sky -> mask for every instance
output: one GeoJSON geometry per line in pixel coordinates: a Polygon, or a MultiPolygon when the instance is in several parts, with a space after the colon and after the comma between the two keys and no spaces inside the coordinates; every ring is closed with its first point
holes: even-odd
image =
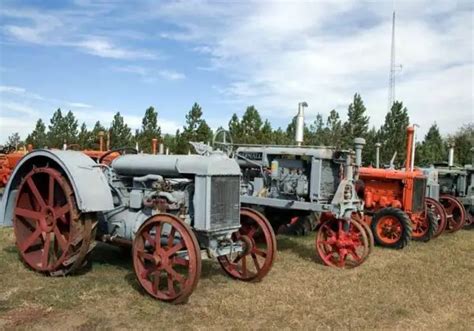
{"type": "Polygon", "coordinates": [[[378,127],[383,123],[387,110],[390,61],[392,11],[396,10],[396,99],[402,101],[408,109],[411,122],[419,125],[418,138],[422,137],[435,121],[443,134],[454,133],[463,123],[474,122],[473,85],[473,3],[467,0],[357,1],[353,0],[313,1],[158,1],[14,1],[2,0],[0,4],[0,144],[13,132],[18,132],[23,139],[33,129],[37,119],[42,118],[47,125],[52,114],[57,108],[73,111],[80,123],[85,122],[90,129],[97,120],[108,126],[114,113],[119,111],[131,128],[139,128],[146,108],[155,106],[163,133],[173,133],[184,125],[186,115],[195,101],[201,105],[208,124],[213,128],[226,125],[234,112],[241,116],[248,105],[255,105],[263,117],[269,119],[273,127],[285,127],[296,113],[298,102],[307,101],[306,120],[309,124],[319,112],[325,117],[335,108],[344,118],[354,93],[360,93],[366,105],[371,124],[378,127]]]}

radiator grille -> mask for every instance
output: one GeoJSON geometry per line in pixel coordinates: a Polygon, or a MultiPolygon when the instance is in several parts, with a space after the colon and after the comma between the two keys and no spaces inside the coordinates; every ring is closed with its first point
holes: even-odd
{"type": "Polygon", "coordinates": [[[413,198],[412,211],[415,212],[420,212],[424,210],[424,201],[426,185],[426,179],[424,178],[416,178],[414,179],[413,192],[413,198]]]}
{"type": "Polygon", "coordinates": [[[210,226],[211,230],[218,230],[232,227],[236,227],[240,225],[240,197],[239,193],[240,187],[240,178],[237,176],[217,176],[211,178],[211,209],[210,214],[211,222],[210,226]]]}

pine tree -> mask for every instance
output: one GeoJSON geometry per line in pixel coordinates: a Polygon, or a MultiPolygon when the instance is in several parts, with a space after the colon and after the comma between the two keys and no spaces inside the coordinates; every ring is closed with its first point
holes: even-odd
{"type": "Polygon", "coordinates": [[[124,120],[119,111],[114,116],[111,126],[109,130],[110,134],[110,148],[112,149],[126,147],[134,147],[133,145],[131,130],[124,122],[124,120]]]}
{"type": "Polygon", "coordinates": [[[161,129],[158,124],[158,114],[153,107],[150,106],[146,111],[144,116],[142,120],[142,127],[140,131],[136,132],[135,136],[138,143],[140,149],[146,152],[151,152],[152,146],[152,138],[161,139],[161,129]]]}
{"type": "Polygon", "coordinates": [[[365,138],[368,130],[369,117],[365,115],[366,111],[366,108],[364,104],[360,95],[356,93],[354,96],[353,102],[349,105],[347,114],[348,120],[344,124],[344,133],[345,137],[344,142],[344,148],[353,148],[353,143],[355,138],[360,137],[365,138]]]}
{"type": "Polygon", "coordinates": [[[259,143],[258,139],[261,133],[260,133],[263,123],[260,115],[257,109],[252,105],[247,108],[244,114],[240,123],[241,137],[242,143],[249,144],[257,144],[259,143]]]}
{"type": "MultiPolygon", "coordinates": [[[[376,160],[376,143],[378,143],[380,139],[379,138],[379,133],[374,126],[368,132],[365,138],[366,142],[366,143],[362,151],[362,163],[365,165],[370,165],[375,166],[376,160]]],[[[380,159],[380,165],[378,166],[383,167],[384,163],[380,159]]],[[[386,163],[388,164],[388,160],[386,163]]]]}
{"type": "Polygon", "coordinates": [[[90,149],[99,150],[100,148],[100,137],[99,135],[101,131],[104,135],[104,144],[103,148],[106,149],[106,141],[107,137],[106,132],[107,134],[106,129],[100,122],[101,121],[97,121],[94,126],[91,132],[90,133],[90,139],[88,143],[85,147],[90,149]]]}
{"type": "Polygon", "coordinates": [[[326,126],[328,131],[327,136],[328,144],[337,148],[341,147],[343,143],[343,134],[342,123],[340,119],[339,113],[333,109],[330,113],[328,117],[326,122],[326,126]]]}
{"type": "Polygon", "coordinates": [[[231,135],[234,142],[235,143],[242,143],[242,132],[239,117],[234,113],[231,118],[228,124],[229,131],[231,135]]]}
{"type": "Polygon", "coordinates": [[[77,143],[80,147],[82,149],[88,149],[89,144],[90,146],[92,136],[90,131],[88,131],[86,124],[83,122],[80,128],[77,139],[77,143]]]}
{"type": "MultiPolygon", "coordinates": [[[[461,126],[456,133],[448,137],[449,142],[454,144],[454,162],[457,164],[462,166],[468,164],[472,164],[472,154],[471,150],[474,146],[474,123],[468,123],[461,126]]],[[[447,157],[444,158],[447,160],[447,157]]]]}
{"type": "Polygon", "coordinates": [[[323,146],[328,144],[327,138],[328,134],[326,133],[328,133],[324,124],[323,118],[321,114],[319,113],[318,113],[314,121],[310,126],[307,138],[304,139],[308,144],[318,146],[323,146]]]}
{"type": "Polygon", "coordinates": [[[35,126],[34,130],[27,136],[26,141],[27,144],[31,144],[34,148],[43,148],[48,145],[47,140],[46,127],[42,119],[38,119],[35,126]]]}
{"type": "Polygon", "coordinates": [[[21,144],[22,144],[21,138],[18,132],[15,132],[9,136],[8,137],[6,142],[6,146],[10,146],[16,148],[14,149],[18,149],[20,145],[21,144]]]}
{"type": "Polygon", "coordinates": [[[59,107],[53,114],[52,118],[50,120],[50,125],[48,126],[47,143],[48,147],[53,148],[62,148],[64,143],[65,135],[65,131],[64,118],[59,107]]]}
{"type": "Polygon", "coordinates": [[[404,163],[406,154],[406,131],[409,124],[409,120],[407,108],[403,106],[403,102],[396,101],[392,106],[391,110],[386,114],[385,121],[380,131],[382,143],[381,151],[380,155],[381,163],[388,163],[396,151],[397,153],[395,164],[401,165],[404,163]]]}
{"type": "Polygon", "coordinates": [[[260,134],[258,138],[259,144],[272,144],[273,142],[273,131],[271,125],[271,123],[266,119],[260,131],[260,134]]]}
{"type": "Polygon", "coordinates": [[[63,117],[64,123],[64,140],[65,140],[67,144],[74,144],[77,142],[78,128],[78,122],[74,115],[71,111],[68,111],[68,112],[64,118],[63,117]]]}
{"type": "Polygon", "coordinates": [[[425,136],[424,140],[417,150],[416,155],[417,163],[421,165],[428,166],[434,163],[439,162],[444,160],[447,154],[445,142],[443,140],[438,127],[435,122],[430,128],[425,136]]]}
{"type": "Polygon", "coordinates": [[[202,117],[203,115],[202,108],[195,102],[191,109],[186,116],[186,126],[184,126],[182,134],[177,133],[178,140],[177,147],[178,152],[183,153],[188,153],[191,149],[189,142],[197,142],[210,143],[212,139],[212,131],[205,121],[202,117]]]}

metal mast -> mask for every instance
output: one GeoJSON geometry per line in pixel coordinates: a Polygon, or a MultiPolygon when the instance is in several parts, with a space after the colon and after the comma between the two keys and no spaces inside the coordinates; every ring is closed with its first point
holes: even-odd
{"type": "Polygon", "coordinates": [[[392,30],[391,49],[390,70],[389,83],[388,104],[388,111],[390,111],[394,101],[395,101],[395,72],[396,68],[395,61],[395,11],[393,11],[392,22],[392,30]]]}

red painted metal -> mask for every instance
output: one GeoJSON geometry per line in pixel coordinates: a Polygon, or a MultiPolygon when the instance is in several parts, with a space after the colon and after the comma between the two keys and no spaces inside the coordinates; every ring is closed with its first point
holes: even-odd
{"type": "Polygon", "coordinates": [[[13,170],[23,156],[27,154],[28,150],[24,151],[16,151],[9,153],[4,154],[0,154],[0,188],[5,187],[8,181],[13,170]]]}
{"type": "Polygon", "coordinates": [[[434,214],[436,217],[438,221],[438,228],[436,232],[433,237],[434,238],[438,237],[446,228],[447,224],[447,217],[446,212],[442,204],[436,200],[428,197],[425,199],[427,206],[427,208],[431,210],[434,214]]]}
{"type": "Polygon", "coordinates": [[[52,168],[44,167],[31,170],[23,179],[19,187],[15,205],[13,223],[17,246],[22,260],[31,268],[36,271],[48,273],[52,275],[63,275],[71,272],[81,264],[88,252],[88,248],[91,242],[92,224],[89,219],[79,223],[79,214],[76,208],[72,189],[67,181],[60,172],[52,168]]]}
{"type": "Polygon", "coordinates": [[[132,252],[134,269],[138,281],[145,291],[153,297],[163,301],[174,303],[181,303],[185,302],[197,286],[201,271],[201,254],[198,242],[191,228],[183,221],[173,215],[162,213],[154,216],[147,220],[139,229],[133,242],[132,252]]]}
{"type": "Polygon", "coordinates": [[[465,208],[462,203],[453,196],[449,195],[442,195],[439,199],[444,208],[446,212],[447,218],[447,223],[445,231],[449,233],[455,232],[459,230],[464,226],[466,218],[466,212],[465,208]]]}
{"type": "Polygon", "coordinates": [[[330,219],[323,222],[320,227],[316,239],[316,249],[319,257],[326,265],[339,268],[353,268],[363,263],[368,257],[370,249],[370,242],[363,227],[356,220],[330,219]]]}
{"type": "Polygon", "coordinates": [[[241,208],[241,228],[232,235],[232,241],[243,243],[244,248],[242,252],[219,257],[218,260],[225,272],[233,278],[245,281],[260,281],[271,269],[276,253],[276,239],[269,222],[261,213],[249,208],[241,208]]]}

